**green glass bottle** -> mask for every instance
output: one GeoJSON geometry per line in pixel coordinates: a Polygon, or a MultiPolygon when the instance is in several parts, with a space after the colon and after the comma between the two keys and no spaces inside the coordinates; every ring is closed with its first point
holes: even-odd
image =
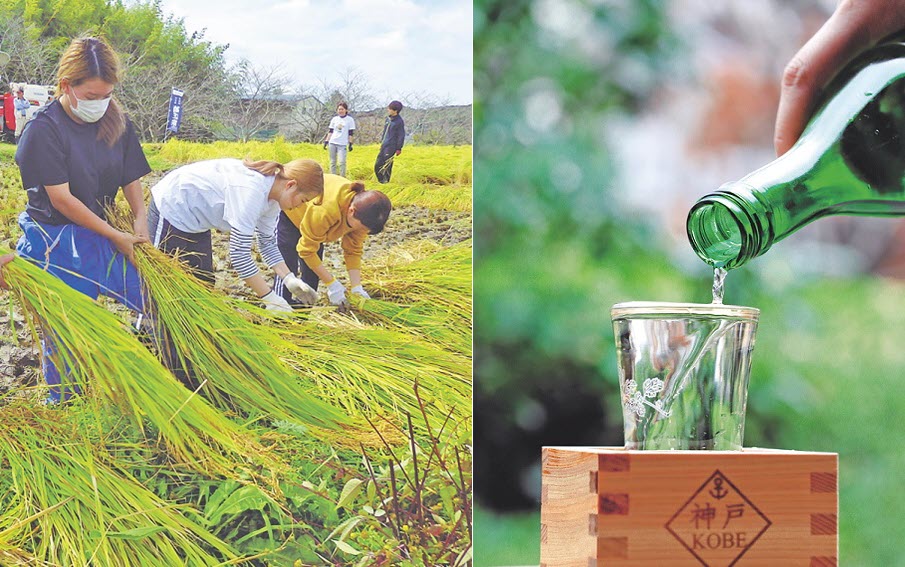
{"type": "Polygon", "coordinates": [[[830,215],[905,216],[905,37],[899,35],[897,39],[885,41],[856,58],[837,75],[825,91],[825,98],[797,142],[787,153],[736,182],[728,183],[702,198],[691,208],[687,221],[687,233],[693,249],[709,265],[727,269],[735,268],[764,253],[775,243],[816,219],[830,215]]]}

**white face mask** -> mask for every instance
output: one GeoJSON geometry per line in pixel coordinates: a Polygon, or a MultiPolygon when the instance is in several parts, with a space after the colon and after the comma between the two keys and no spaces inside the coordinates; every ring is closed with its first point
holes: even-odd
{"type": "Polygon", "coordinates": [[[77,102],[78,107],[69,106],[72,113],[81,120],[87,123],[92,123],[96,122],[102,118],[106,112],[110,102],[111,97],[98,100],[82,100],[78,99],[73,91],[71,91],[72,98],[77,102]]]}

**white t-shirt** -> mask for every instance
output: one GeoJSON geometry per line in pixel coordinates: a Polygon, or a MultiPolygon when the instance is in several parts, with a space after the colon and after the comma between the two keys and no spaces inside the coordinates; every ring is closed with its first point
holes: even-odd
{"type": "Polygon", "coordinates": [[[355,129],[355,121],[348,113],[345,117],[335,116],[332,118],[329,124],[329,128],[333,130],[328,143],[344,146],[349,143],[349,131],[355,129]]]}
{"type": "Polygon", "coordinates": [[[152,196],[161,216],[179,230],[190,233],[198,233],[213,229],[224,231],[236,231],[241,234],[252,235],[257,231],[265,235],[274,234],[281,207],[277,201],[269,201],[268,196],[274,181],[274,176],[266,176],[247,168],[239,159],[215,159],[185,165],[170,172],[151,189],[152,196]]]}

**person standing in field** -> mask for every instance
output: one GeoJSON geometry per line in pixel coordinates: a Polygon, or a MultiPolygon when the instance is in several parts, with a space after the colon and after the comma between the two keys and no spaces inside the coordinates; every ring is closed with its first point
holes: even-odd
{"type": "MultiPolygon", "coordinates": [[[[362,182],[353,182],[341,176],[324,174],[324,201],[319,205],[305,204],[283,211],[278,224],[277,238],[280,250],[286,263],[294,270],[299,267],[300,276],[304,283],[316,290],[319,281],[326,285],[329,303],[343,308],[347,305],[346,288],[323,264],[324,243],[340,240],[351,287],[351,293],[370,298],[361,283],[361,261],[364,243],[369,234],[377,234],[383,230],[392,208],[389,198],[380,191],[367,191],[362,182]]],[[[288,300],[288,293],[279,280],[275,283],[275,290],[288,300]]]]}
{"type": "Polygon", "coordinates": [[[346,173],[347,152],[353,151],[353,136],[355,129],[355,122],[352,116],[348,115],[348,104],[343,101],[337,104],[337,115],[332,118],[329,124],[328,132],[323,141],[325,149],[329,148],[330,173],[345,177],[346,173]]]}
{"type": "Polygon", "coordinates": [[[27,111],[30,106],[30,102],[25,97],[23,88],[19,86],[15,100],[14,101],[16,125],[15,134],[15,138],[17,143],[28,119],[27,115],[27,111]]]}
{"type": "Polygon", "coordinates": [[[375,164],[374,170],[379,182],[384,183],[390,182],[394,158],[400,155],[405,139],[405,128],[403,119],[399,114],[403,107],[401,102],[394,100],[387,106],[387,114],[381,138],[381,144],[375,164]]]}
{"type": "MultiPolygon", "coordinates": [[[[37,264],[78,291],[92,298],[106,295],[139,312],[144,312],[146,305],[141,280],[133,263],[134,245],[148,241],[146,211],[140,179],[151,171],[133,126],[113,96],[115,87],[120,81],[119,61],[114,51],[100,38],[84,37],[72,41],[60,59],[57,75],[59,97],[37,114],[24,127],[15,156],[27,196],[26,210],[19,215],[18,222],[23,231],[16,247],[17,255],[37,264]],[[120,188],[132,212],[134,234],[117,230],[106,219],[105,208],[112,205],[120,188]]],[[[51,329],[45,329],[42,340],[42,371],[50,389],[49,403],[56,403],[78,391],[73,386],[61,387],[58,351],[51,329]]]]}
{"type": "Polygon", "coordinates": [[[270,311],[291,312],[292,308],[286,300],[272,290],[260,272],[252,254],[252,242],[256,235],[262,258],[290,292],[303,301],[314,302],[317,293],[291,273],[277,246],[276,229],[281,208],[290,209],[320,198],[324,192],[324,175],[320,165],[311,159],[297,159],[284,164],[273,161],[257,161],[230,159],[215,159],[185,165],[170,172],[151,189],[152,198],[148,215],[149,229],[154,246],[171,254],[182,253],[197,278],[212,284],[214,280],[211,229],[229,232],[229,256],[233,268],[270,311]]]}

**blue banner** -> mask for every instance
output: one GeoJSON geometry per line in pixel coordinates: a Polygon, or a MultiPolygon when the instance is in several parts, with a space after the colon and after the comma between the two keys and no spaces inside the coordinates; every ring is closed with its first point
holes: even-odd
{"type": "Polygon", "coordinates": [[[182,114],[182,101],[184,93],[183,91],[175,88],[172,88],[169,107],[166,130],[177,134],[181,122],[182,114]]]}

